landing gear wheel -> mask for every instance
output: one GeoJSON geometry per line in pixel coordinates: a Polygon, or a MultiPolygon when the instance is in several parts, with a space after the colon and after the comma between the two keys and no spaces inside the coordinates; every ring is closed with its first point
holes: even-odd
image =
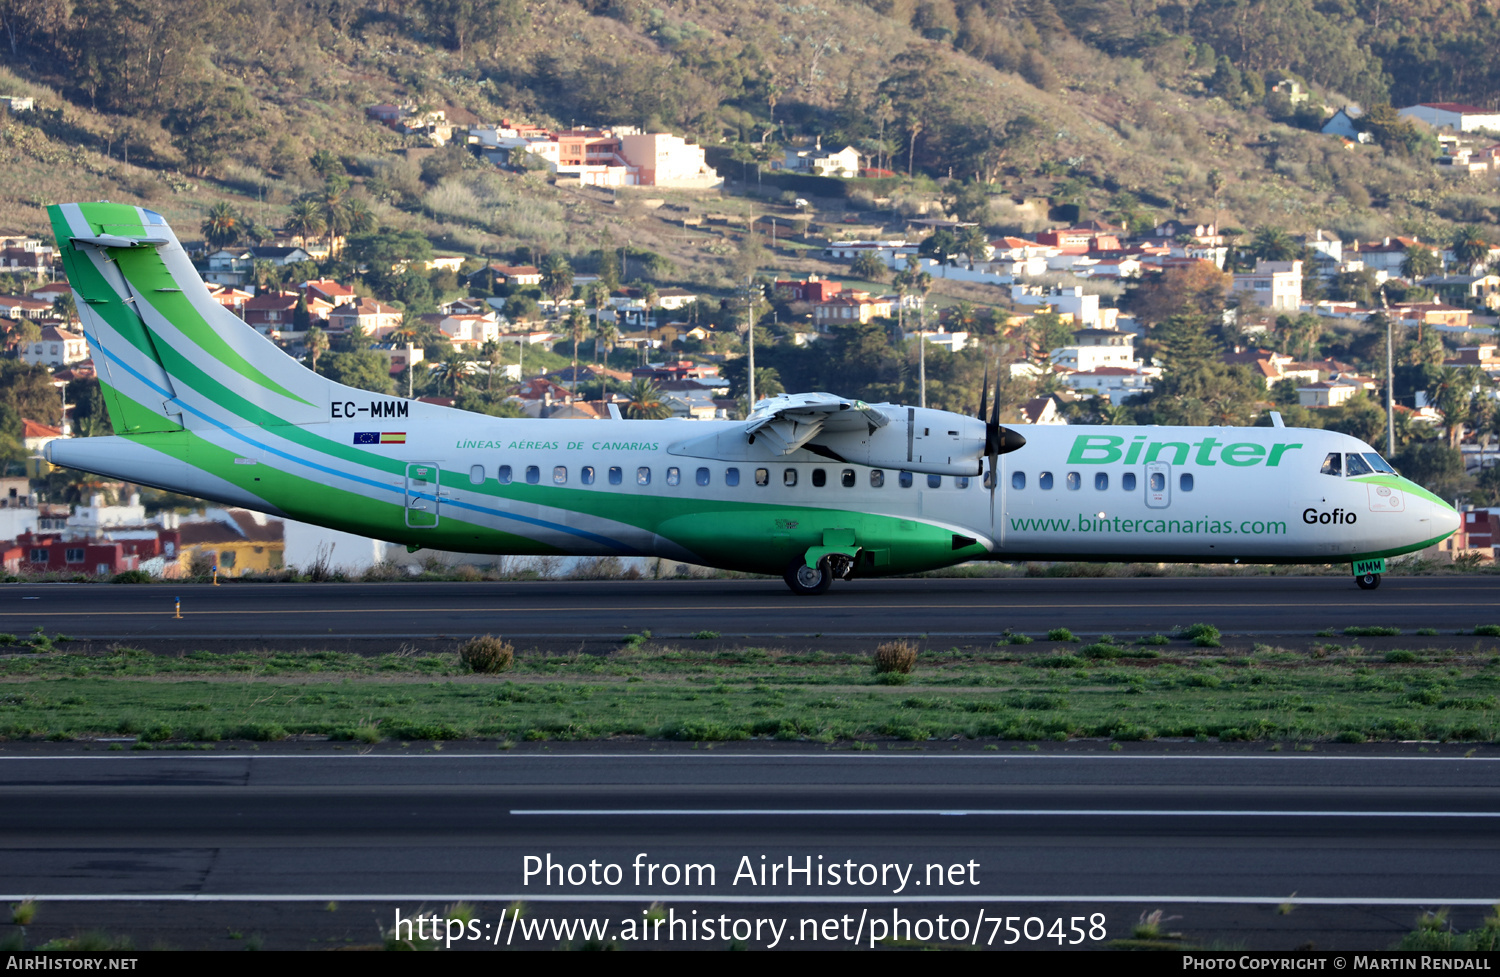
{"type": "Polygon", "coordinates": [[[833,574],[827,557],[819,560],[816,569],[807,567],[804,561],[799,559],[787,568],[784,574],[784,580],[793,593],[799,596],[813,596],[820,595],[828,590],[833,581],[833,574]]]}
{"type": "Polygon", "coordinates": [[[1369,590],[1374,590],[1379,587],[1381,580],[1381,574],[1368,573],[1356,577],[1355,580],[1360,589],[1369,590]]]}

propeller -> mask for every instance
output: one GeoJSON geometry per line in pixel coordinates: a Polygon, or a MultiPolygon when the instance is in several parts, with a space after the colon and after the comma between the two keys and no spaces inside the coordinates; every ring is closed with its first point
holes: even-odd
{"type": "Polygon", "coordinates": [[[990,516],[992,536],[994,529],[995,496],[998,486],[997,464],[999,455],[1021,448],[1027,441],[1018,433],[999,424],[1002,375],[997,371],[994,404],[989,405],[989,369],[986,365],[984,384],[977,418],[985,422],[985,438],[984,455],[989,465],[981,470],[989,472],[990,516]]]}

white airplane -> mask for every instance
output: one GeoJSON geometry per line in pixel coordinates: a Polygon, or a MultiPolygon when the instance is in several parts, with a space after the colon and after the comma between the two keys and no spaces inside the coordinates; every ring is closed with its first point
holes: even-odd
{"type": "Polygon", "coordinates": [[[1457,530],[1459,515],[1441,500],[1397,473],[1371,446],[1344,434],[1308,429],[1062,426],[1007,430],[982,404],[980,417],[810,393],[761,400],[747,420],[722,422],[517,420],[470,413],[345,387],[309,371],[213,300],[162,216],[127,204],[87,203],[52,206],[49,212],[116,435],[51,441],[45,456],[55,464],[421,548],[490,554],[646,555],[741,571],[782,575],[795,594],[822,594],[835,579],[910,573],[973,560],[1039,559],[1351,564],[1360,587],[1378,587],[1386,558],[1428,547],[1457,530]]]}

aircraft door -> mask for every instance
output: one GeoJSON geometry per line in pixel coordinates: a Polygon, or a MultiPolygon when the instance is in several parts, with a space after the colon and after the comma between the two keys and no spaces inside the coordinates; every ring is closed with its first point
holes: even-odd
{"type": "Polygon", "coordinates": [[[440,493],[439,466],[432,463],[411,463],[406,466],[405,501],[405,523],[408,528],[436,528],[440,519],[439,505],[440,493]]]}
{"type": "Polygon", "coordinates": [[[1147,507],[1163,509],[1170,506],[1171,464],[1163,462],[1148,462],[1145,467],[1145,497],[1147,507]]]}

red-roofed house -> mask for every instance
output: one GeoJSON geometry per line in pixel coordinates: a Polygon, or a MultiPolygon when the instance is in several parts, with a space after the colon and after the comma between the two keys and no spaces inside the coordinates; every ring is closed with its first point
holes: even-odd
{"type": "Polygon", "coordinates": [[[306,292],[310,299],[314,296],[319,297],[336,307],[353,298],[355,293],[353,288],[328,279],[322,280],[309,280],[298,285],[298,289],[306,292]]]}
{"type": "Polygon", "coordinates": [[[223,307],[228,309],[243,318],[245,304],[253,297],[252,293],[228,285],[216,284],[207,284],[210,296],[223,307]]]}
{"type": "Polygon", "coordinates": [[[842,291],[842,283],[820,278],[814,275],[804,280],[776,280],[772,289],[775,297],[784,301],[800,301],[812,303],[825,301],[842,291]]]}
{"type": "Polygon", "coordinates": [[[52,302],[28,297],[10,296],[0,296],[0,315],[9,318],[25,318],[36,320],[50,317],[52,313],[52,302]]]}

